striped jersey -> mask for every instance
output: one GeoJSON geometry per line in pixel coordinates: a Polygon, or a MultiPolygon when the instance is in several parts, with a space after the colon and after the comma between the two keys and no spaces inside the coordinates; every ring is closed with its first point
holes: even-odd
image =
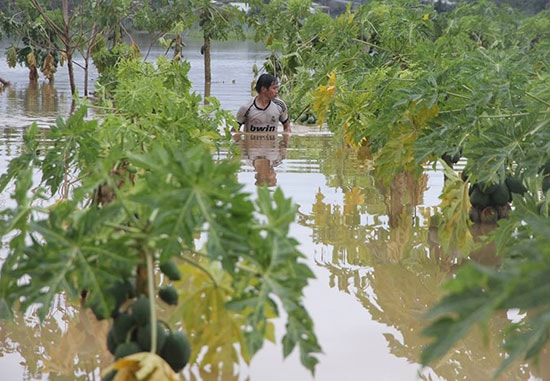
{"type": "Polygon", "coordinates": [[[262,109],[257,106],[254,98],[253,98],[239,108],[236,117],[237,121],[241,127],[244,123],[244,132],[277,132],[278,123],[286,123],[289,118],[286,104],[281,99],[277,98],[272,99],[266,108],[262,109]]]}

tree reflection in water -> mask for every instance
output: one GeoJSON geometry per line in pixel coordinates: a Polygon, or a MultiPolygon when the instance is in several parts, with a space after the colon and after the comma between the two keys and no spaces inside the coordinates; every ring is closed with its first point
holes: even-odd
{"type": "MultiPolygon", "coordinates": [[[[483,225],[473,225],[471,231],[479,246],[466,259],[457,250],[445,255],[438,242],[437,228],[430,226],[430,217],[437,214],[437,207],[422,208],[422,198],[427,186],[426,174],[416,178],[406,173],[402,173],[395,177],[387,189],[378,184],[368,171],[363,171],[365,178],[358,186],[342,186],[345,193],[342,205],[325,203],[323,194],[319,191],[311,215],[300,215],[300,223],[313,228],[313,236],[317,243],[332,246],[332,256],[325,261],[318,260],[317,264],[330,271],[330,286],[355,297],[372,316],[373,320],[397,329],[400,333],[399,337],[387,332],[385,336],[392,354],[418,364],[422,347],[429,342],[421,333],[427,323],[424,316],[428,308],[434,305],[442,295],[442,286],[460,266],[470,259],[484,264],[497,266],[499,262],[494,245],[483,243],[483,237],[494,227],[483,225]]],[[[449,355],[430,367],[438,376],[447,380],[490,380],[506,355],[500,351],[500,334],[511,317],[501,314],[490,320],[488,326],[489,337],[473,331],[461,341],[449,355]]],[[[527,380],[536,371],[530,364],[516,364],[503,372],[502,380],[527,380]]],[[[424,379],[432,379],[433,375],[426,373],[419,376],[424,379]]],[[[544,368],[537,371],[544,373],[544,368]]]]}
{"type": "MultiPolygon", "coordinates": [[[[2,321],[0,328],[0,351],[1,355],[16,354],[21,356],[21,365],[24,372],[23,379],[42,379],[43,375],[48,375],[49,379],[62,380],[99,380],[99,370],[113,362],[113,358],[106,348],[106,335],[111,323],[106,320],[98,322],[90,310],[67,304],[63,296],[59,296],[57,303],[42,322],[31,312],[26,315],[17,314],[11,319],[2,321]]],[[[12,373],[6,377],[15,377],[12,373]]]]}

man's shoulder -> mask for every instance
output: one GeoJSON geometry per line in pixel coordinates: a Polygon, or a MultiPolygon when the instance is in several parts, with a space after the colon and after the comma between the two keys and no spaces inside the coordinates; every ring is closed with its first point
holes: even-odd
{"type": "Polygon", "coordinates": [[[276,98],[272,99],[272,102],[279,107],[284,111],[288,110],[287,109],[286,103],[281,99],[279,98],[276,98]]]}
{"type": "Polygon", "coordinates": [[[245,103],[243,103],[241,107],[248,107],[254,103],[255,97],[253,97],[249,98],[245,103]]]}
{"type": "Polygon", "coordinates": [[[254,102],[254,97],[253,97],[248,100],[248,101],[244,103],[240,106],[238,111],[242,112],[246,112],[249,108],[250,109],[254,102]]]}

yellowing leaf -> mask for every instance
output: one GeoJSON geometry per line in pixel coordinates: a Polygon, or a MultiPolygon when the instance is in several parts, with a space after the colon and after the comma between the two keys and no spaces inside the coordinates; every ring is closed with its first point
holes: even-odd
{"type": "Polygon", "coordinates": [[[427,123],[439,115],[439,106],[435,105],[428,107],[424,104],[419,105],[415,102],[412,102],[408,111],[404,115],[403,121],[409,120],[415,128],[419,129],[424,128],[427,123]]]}
{"type": "Polygon", "coordinates": [[[41,70],[45,77],[51,80],[53,77],[53,75],[57,70],[53,56],[49,53],[44,59],[41,69],[41,70]]]}
{"type": "Polygon", "coordinates": [[[443,248],[447,252],[452,248],[456,248],[465,252],[469,252],[473,246],[473,238],[469,229],[469,211],[470,205],[468,191],[468,182],[462,182],[450,168],[443,162],[447,179],[440,199],[442,200],[440,205],[444,220],[439,228],[439,234],[443,248]]]}
{"type": "Polygon", "coordinates": [[[429,14],[427,13],[428,14],[424,14],[423,19],[425,21],[429,20],[429,14]]]}
{"type": "Polygon", "coordinates": [[[153,353],[147,352],[140,352],[121,358],[103,372],[104,376],[114,370],[116,374],[113,381],[175,381],[179,380],[178,376],[174,373],[170,366],[159,356],[153,353]]]}
{"type": "Polygon", "coordinates": [[[323,124],[325,116],[328,110],[329,106],[335,95],[336,89],[336,73],[330,73],[329,78],[328,85],[322,85],[317,88],[313,95],[313,109],[317,116],[319,125],[323,124]]]}

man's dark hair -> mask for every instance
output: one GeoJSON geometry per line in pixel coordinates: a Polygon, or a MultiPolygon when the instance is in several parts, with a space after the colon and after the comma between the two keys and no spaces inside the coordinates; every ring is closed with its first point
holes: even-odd
{"type": "Polygon", "coordinates": [[[266,73],[262,74],[261,74],[256,83],[255,89],[259,94],[262,87],[264,87],[269,88],[273,83],[277,83],[278,81],[276,77],[270,74],[266,73]]]}

